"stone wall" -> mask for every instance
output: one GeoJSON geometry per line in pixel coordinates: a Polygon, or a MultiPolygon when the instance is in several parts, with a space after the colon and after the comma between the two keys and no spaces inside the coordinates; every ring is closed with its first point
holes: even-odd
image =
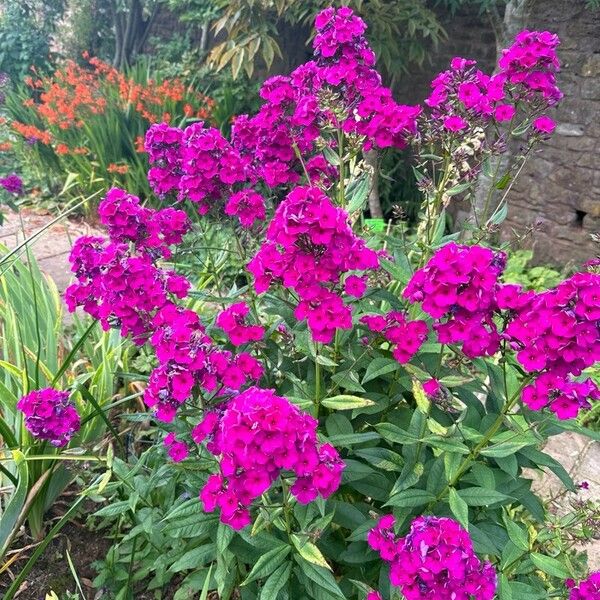
{"type": "MultiPolygon", "coordinates": [[[[524,242],[535,250],[535,262],[576,265],[596,255],[600,247],[592,241],[591,234],[600,229],[600,9],[587,8],[585,0],[531,0],[526,19],[526,28],[548,30],[558,33],[562,41],[559,54],[563,66],[559,78],[559,84],[565,94],[564,100],[549,114],[559,123],[555,134],[528,163],[511,192],[509,214],[503,229],[503,238],[508,241],[537,223],[539,229],[524,242]]],[[[453,55],[477,59],[484,70],[492,71],[496,60],[496,42],[491,23],[483,16],[463,12],[451,19],[443,18],[449,39],[436,50],[432,48],[430,64],[415,70],[402,80],[397,93],[400,100],[409,103],[421,103],[428,93],[429,83],[435,74],[445,69],[453,55]]]]}
{"type": "Polygon", "coordinates": [[[531,29],[545,29],[558,33],[561,39],[559,54],[562,64],[558,83],[566,95],[550,115],[558,122],[555,134],[526,167],[513,190],[505,234],[510,227],[520,231],[541,218],[542,228],[535,236],[533,243],[536,261],[575,265],[596,255],[600,247],[591,240],[591,234],[600,229],[600,10],[587,8],[585,0],[537,0],[532,3],[527,25],[531,29]]]}

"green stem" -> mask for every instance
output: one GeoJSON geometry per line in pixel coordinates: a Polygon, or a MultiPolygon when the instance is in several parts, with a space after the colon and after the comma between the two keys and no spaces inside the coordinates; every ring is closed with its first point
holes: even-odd
{"type": "Polygon", "coordinates": [[[321,366],[318,361],[319,353],[319,345],[317,342],[315,345],[315,403],[314,401],[316,414],[315,416],[318,420],[319,414],[321,395],[321,366]]]}
{"type": "Polygon", "coordinates": [[[455,474],[438,495],[434,501],[429,504],[428,511],[432,508],[434,504],[443,498],[450,488],[454,487],[459,480],[466,472],[497,432],[500,428],[505,418],[517,402],[521,395],[521,391],[529,381],[528,378],[519,389],[505,405],[499,415],[480,441],[475,446],[467,456],[455,474]]]}
{"type": "Polygon", "coordinates": [[[344,148],[344,136],[343,132],[340,128],[338,131],[338,141],[339,163],[339,180],[338,199],[339,205],[343,208],[345,208],[346,201],[345,200],[345,167],[343,158],[344,148]]]}

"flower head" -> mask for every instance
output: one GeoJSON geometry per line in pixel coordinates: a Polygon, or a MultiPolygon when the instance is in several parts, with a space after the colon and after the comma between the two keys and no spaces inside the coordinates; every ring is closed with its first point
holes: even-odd
{"type": "Polygon", "coordinates": [[[52,388],[45,388],[39,390],[35,390],[22,397],[17,404],[17,408],[25,415],[25,425],[34,437],[43,440],[47,440],[55,446],[65,446],[80,428],[80,419],[75,407],[69,399],[69,392],[56,390],[52,388]]]}

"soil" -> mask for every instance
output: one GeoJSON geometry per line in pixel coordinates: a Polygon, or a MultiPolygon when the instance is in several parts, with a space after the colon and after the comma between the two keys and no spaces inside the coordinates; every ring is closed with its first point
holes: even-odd
{"type": "MultiPolygon", "coordinates": [[[[84,508],[79,516],[65,526],[57,537],[52,541],[38,560],[15,596],[15,600],[44,600],[48,592],[53,591],[60,599],[64,600],[67,592],[78,593],[80,600],[104,600],[108,596],[100,589],[94,588],[92,583],[97,574],[92,566],[94,562],[105,558],[112,541],[95,532],[89,531],[85,526],[85,515],[99,507],[93,503],[87,512],[84,508]],[[71,559],[85,596],[82,598],[68,563],[67,552],[71,559]]],[[[34,541],[24,535],[13,544],[14,550],[8,558],[16,551],[21,557],[11,565],[9,573],[0,573],[0,599],[35,549],[34,541]]],[[[177,588],[177,582],[173,582],[168,588],[161,591],[163,600],[172,600],[177,588]]],[[[135,600],[155,600],[154,592],[135,594],[135,600]]],[[[59,519],[58,510],[52,510],[59,519]]],[[[47,518],[52,521],[52,514],[47,518]]]]}

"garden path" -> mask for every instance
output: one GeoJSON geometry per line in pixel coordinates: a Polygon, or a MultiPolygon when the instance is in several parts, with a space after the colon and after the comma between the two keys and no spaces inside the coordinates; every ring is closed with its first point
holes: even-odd
{"type": "MultiPolygon", "coordinates": [[[[600,500],[600,442],[594,442],[576,433],[567,433],[551,438],[545,450],[561,463],[571,475],[576,483],[587,481],[590,489],[580,491],[576,494],[569,493],[564,494],[559,480],[550,472],[543,475],[532,475],[535,479],[534,488],[544,497],[551,500],[551,509],[560,514],[568,510],[571,503],[577,500],[600,500]]],[[[103,235],[102,231],[83,222],[64,220],[51,227],[36,239],[31,248],[42,270],[54,279],[60,292],[64,291],[71,278],[68,257],[73,241],[80,235],[103,235]]],[[[25,209],[20,216],[12,212],[5,213],[5,222],[0,228],[0,243],[12,248],[23,241],[23,226],[26,237],[30,236],[48,224],[52,219],[51,215],[25,209]]],[[[585,547],[588,552],[591,569],[600,569],[600,539],[585,547]]]]}
{"type": "MultiPolygon", "coordinates": [[[[76,238],[82,235],[103,235],[102,231],[89,225],[82,221],[63,219],[50,227],[31,243],[30,249],[37,260],[41,270],[51,277],[55,282],[61,294],[71,281],[70,267],[68,257],[72,244],[76,238]]],[[[30,209],[22,209],[19,214],[12,211],[4,211],[4,222],[0,227],[0,243],[12,250],[26,238],[31,236],[50,223],[53,219],[52,215],[30,209]]]]}

